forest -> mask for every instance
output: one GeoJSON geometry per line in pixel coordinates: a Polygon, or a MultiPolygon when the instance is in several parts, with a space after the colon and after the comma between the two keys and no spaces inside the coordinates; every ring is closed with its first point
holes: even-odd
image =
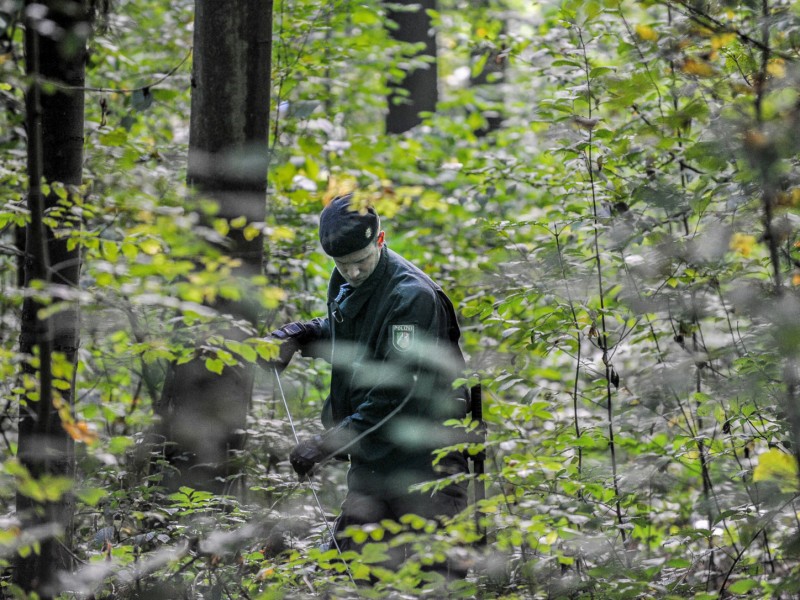
{"type": "Polygon", "coordinates": [[[800,3],[788,0],[175,0],[0,0],[0,596],[19,599],[544,598],[797,598],[800,588],[800,3]],[[326,315],[326,289],[334,264],[318,244],[319,211],[334,197],[350,192],[379,211],[388,245],[440,283],[456,307],[467,368],[453,385],[481,386],[482,415],[446,424],[470,435],[449,449],[471,456],[469,507],[441,525],[415,516],[347,531],[364,549],[341,553],[324,545],[347,488],[347,463],[332,461],[300,481],[288,461],[297,436],[321,431],[320,414],[332,377],[326,361],[297,355],[283,374],[267,367],[281,349],[269,333],[289,322],[326,315]],[[449,580],[425,567],[449,557],[465,567],[467,576],[449,580]],[[386,553],[399,544],[410,550],[400,569],[383,568],[386,553]]]}

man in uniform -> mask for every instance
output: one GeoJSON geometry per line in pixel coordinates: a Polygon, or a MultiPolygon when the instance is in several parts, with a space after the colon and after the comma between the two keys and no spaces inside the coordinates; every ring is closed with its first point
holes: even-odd
{"type": "Polygon", "coordinates": [[[282,342],[278,368],[284,368],[298,349],[305,355],[327,358],[332,364],[331,388],[321,415],[326,432],[303,440],[291,451],[290,463],[301,478],[310,474],[315,464],[332,457],[349,458],[348,491],[334,532],[340,550],[357,549],[350,539],[340,535],[348,526],[378,523],[385,518],[396,521],[408,513],[439,520],[456,514],[466,507],[466,483],[451,483],[432,493],[410,490],[412,485],[468,471],[463,453],[450,453],[434,464],[434,451],[457,442],[453,428],[443,427],[443,421],[467,415],[466,389],[454,389],[451,382],[464,371],[464,360],[458,345],[460,333],[452,303],[439,286],[414,265],[388,248],[377,213],[370,207],[357,208],[352,194],[335,198],[320,214],[319,237],[323,249],[336,262],[328,286],[328,316],[305,322],[290,323],[272,334],[282,342]]]}

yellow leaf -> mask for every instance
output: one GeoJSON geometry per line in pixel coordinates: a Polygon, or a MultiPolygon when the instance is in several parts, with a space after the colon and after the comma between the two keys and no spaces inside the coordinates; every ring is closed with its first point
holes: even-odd
{"type": "Polygon", "coordinates": [[[102,272],[97,275],[96,280],[97,285],[101,287],[106,287],[112,284],[114,280],[114,277],[112,273],[102,272]]]}
{"type": "Polygon", "coordinates": [[[797,485],[798,469],[796,459],[791,455],[774,448],[764,453],[759,456],[758,464],[754,470],[753,477],[753,481],[773,481],[777,483],[782,491],[787,492],[797,491],[797,485]]]}
{"type": "Polygon", "coordinates": [[[256,575],[256,579],[260,581],[264,581],[274,575],[275,571],[273,567],[265,567],[260,570],[256,575]]]}
{"type": "Polygon", "coordinates": [[[253,224],[248,224],[243,231],[243,236],[247,241],[251,241],[260,235],[262,230],[260,226],[257,226],[253,224]]]}
{"type": "Polygon", "coordinates": [[[639,38],[646,41],[650,41],[654,42],[658,40],[658,33],[651,27],[647,25],[641,24],[637,24],[635,28],[636,33],[639,38]]]}
{"type": "Polygon", "coordinates": [[[161,251],[161,245],[157,240],[152,238],[147,239],[143,240],[139,243],[139,246],[144,253],[151,256],[157,254],[161,251]]]}
{"type": "Polygon", "coordinates": [[[222,236],[227,236],[230,230],[230,226],[227,220],[219,218],[214,220],[213,225],[214,230],[222,236]]]}
{"type": "Polygon", "coordinates": [[[726,46],[730,43],[736,39],[736,34],[732,33],[723,33],[712,37],[711,45],[714,50],[718,50],[726,46]]]}
{"type": "Polygon", "coordinates": [[[793,273],[792,280],[792,285],[796,287],[800,285],[800,272],[796,271],[793,273]]]}
{"type": "Polygon", "coordinates": [[[784,78],[786,73],[784,60],[780,58],[776,58],[769,61],[767,65],[767,73],[772,77],[780,79],[784,78]]]}
{"type": "Polygon", "coordinates": [[[743,140],[745,147],[748,151],[761,151],[767,148],[770,144],[769,138],[761,131],[757,129],[750,129],[745,132],[743,140]]]}
{"type": "Polygon", "coordinates": [[[328,188],[323,198],[323,204],[327,205],[335,197],[349,193],[354,191],[356,187],[356,180],[351,177],[340,178],[333,176],[328,180],[328,188]]]}
{"type": "Polygon", "coordinates": [[[709,38],[713,36],[714,32],[711,28],[703,26],[696,26],[692,28],[693,33],[706,38],[709,38]]]}
{"type": "Polygon", "coordinates": [[[266,287],[261,289],[261,299],[264,306],[269,309],[277,308],[286,298],[286,294],[283,289],[276,287],[266,287]]]}
{"type": "Polygon", "coordinates": [[[244,216],[240,216],[231,220],[230,223],[231,227],[238,229],[240,229],[245,226],[247,222],[247,218],[244,216]]]}
{"type": "Polygon", "coordinates": [[[749,257],[751,254],[756,241],[754,236],[738,232],[734,233],[730,241],[730,249],[740,254],[744,257],[749,257]]]}
{"type": "Polygon", "coordinates": [[[62,426],[72,438],[76,441],[90,444],[98,440],[98,435],[90,429],[89,425],[84,421],[80,421],[74,423],[62,422],[62,426]]]}
{"type": "Polygon", "coordinates": [[[271,231],[269,236],[271,241],[292,241],[295,236],[294,230],[288,227],[284,226],[277,226],[271,231]]]}
{"type": "Polygon", "coordinates": [[[685,73],[702,77],[707,77],[713,75],[714,73],[713,67],[707,62],[689,57],[690,58],[686,58],[681,68],[685,73]]]}

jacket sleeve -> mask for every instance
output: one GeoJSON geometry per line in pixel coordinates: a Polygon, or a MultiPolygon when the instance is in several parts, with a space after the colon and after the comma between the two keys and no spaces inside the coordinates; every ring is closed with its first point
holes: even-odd
{"type": "Polygon", "coordinates": [[[308,332],[308,336],[303,342],[300,349],[303,356],[314,358],[321,358],[330,362],[331,356],[330,340],[331,336],[328,317],[319,317],[303,323],[308,332]]]}

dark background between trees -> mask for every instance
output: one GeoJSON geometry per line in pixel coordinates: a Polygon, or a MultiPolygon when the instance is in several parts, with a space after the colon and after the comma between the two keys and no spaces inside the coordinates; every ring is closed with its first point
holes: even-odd
{"type": "MultiPolygon", "coordinates": [[[[2,423],[2,588],[8,597],[274,598],[332,595],[413,597],[438,584],[418,568],[441,553],[457,554],[473,568],[448,595],[515,598],[794,597],[798,591],[798,350],[800,335],[797,143],[799,7],[795,2],[543,2],[274,2],[106,2],[2,0],[0,4],[0,207],[2,423]],[[445,287],[459,308],[471,383],[482,382],[488,426],[488,499],[436,533],[412,519],[406,524],[415,559],[396,574],[379,569],[384,530],[354,533],[374,543],[345,566],[318,546],[327,533],[307,486],[297,483],[285,459],[294,442],[273,376],[256,365],[276,352],[262,337],[280,323],[320,315],[330,263],[316,243],[316,217],[326,199],[355,187],[379,207],[391,247],[420,265],[445,287]],[[476,545],[475,509],[490,533],[487,546],[476,545]],[[376,584],[356,591],[350,575],[376,584]]],[[[298,357],[282,379],[299,430],[315,432],[329,373],[324,363],[298,357]]],[[[334,513],[344,491],[343,466],[330,464],[314,480],[325,510],[334,513]]]]}

